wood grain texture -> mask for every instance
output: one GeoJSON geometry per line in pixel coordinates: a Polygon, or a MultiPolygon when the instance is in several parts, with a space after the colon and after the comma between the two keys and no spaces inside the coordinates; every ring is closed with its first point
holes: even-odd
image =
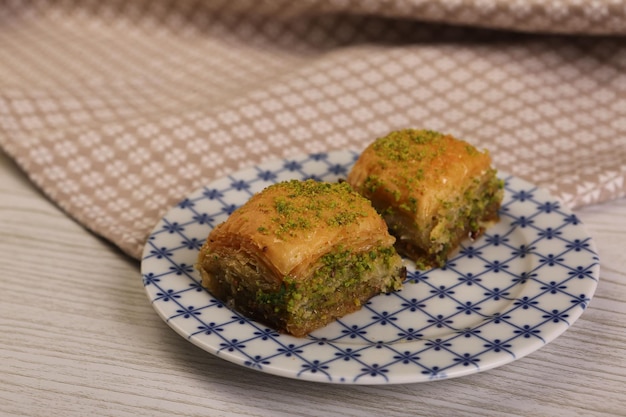
{"type": "Polygon", "coordinates": [[[339,386],[292,380],[251,371],[211,356],[175,334],[154,312],[144,293],[137,262],[126,257],[114,247],[80,227],[46,199],[5,155],[0,156],[0,411],[3,416],[358,416],[448,415],[463,416],[612,416],[625,415],[626,391],[626,261],[626,199],[576,211],[594,239],[601,258],[601,279],[596,293],[586,312],[565,334],[535,353],[500,368],[466,377],[429,383],[386,386],[339,386]]]}

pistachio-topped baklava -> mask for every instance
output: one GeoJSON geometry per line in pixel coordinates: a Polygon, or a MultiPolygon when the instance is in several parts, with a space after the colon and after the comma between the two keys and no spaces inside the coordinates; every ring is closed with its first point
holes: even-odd
{"type": "Polygon", "coordinates": [[[443,266],[451,253],[465,237],[475,238],[481,234],[488,223],[498,219],[498,212],[503,196],[503,183],[497,177],[488,152],[478,150],[469,143],[449,135],[427,130],[407,129],[393,132],[372,142],[360,156],[346,179],[360,194],[369,199],[388,224],[391,234],[396,237],[396,249],[402,254],[414,260],[418,268],[443,266]]]}
{"type": "Polygon", "coordinates": [[[214,296],[245,315],[294,336],[302,336],[358,309],[374,295],[399,289],[406,274],[402,261],[393,246],[395,239],[389,233],[386,224],[367,199],[358,194],[346,183],[333,183],[293,180],[272,185],[253,196],[224,222],[211,231],[199,254],[197,266],[202,276],[202,283],[214,296]]]}

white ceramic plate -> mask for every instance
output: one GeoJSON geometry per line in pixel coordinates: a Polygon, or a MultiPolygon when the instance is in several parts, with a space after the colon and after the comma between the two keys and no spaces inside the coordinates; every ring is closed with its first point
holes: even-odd
{"type": "Polygon", "coordinates": [[[340,151],[271,162],[232,174],[194,192],[175,207],[157,224],[143,252],[142,273],[146,292],[158,314],[179,334],[208,352],[251,369],[292,378],[331,383],[362,384],[408,383],[463,376],[493,368],[518,359],[540,348],[561,334],[583,313],[596,288],[599,272],[598,258],[592,241],[576,217],[545,192],[515,177],[505,177],[506,191],[499,222],[477,240],[465,242],[444,268],[418,272],[408,263],[407,281],[401,291],[375,297],[360,310],[301,339],[280,334],[229,309],[199,285],[199,274],[193,268],[200,247],[210,231],[254,193],[280,180],[314,178],[331,182],[345,177],[358,154],[340,151]]]}

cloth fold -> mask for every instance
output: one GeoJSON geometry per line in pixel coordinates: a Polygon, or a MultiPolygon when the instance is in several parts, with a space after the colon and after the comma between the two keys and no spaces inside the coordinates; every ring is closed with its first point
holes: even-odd
{"type": "Polygon", "coordinates": [[[376,137],[404,127],[427,128],[453,134],[491,152],[496,167],[546,188],[570,208],[626,196],[626,38],[626,2],[465,0],[363,1],[170,1],[75,1],[12,2],[0,10],[0,144],[51,199],[90,230],[110,240],[131,256],[139,259],[147,234],[162,215],[193,189],[238,169],[277,157],[339,149],[361,150],[376,137]]]}

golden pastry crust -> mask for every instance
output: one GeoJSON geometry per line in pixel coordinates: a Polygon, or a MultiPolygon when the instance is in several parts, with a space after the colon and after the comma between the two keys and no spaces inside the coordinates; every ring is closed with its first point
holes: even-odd
{"type": "Polygon", "coordinates": [[[312,180],[302,181],[293,180],[272,185],[253,197],[210,233],[200,252],[197,267],[202,275],[202,283],[214,296],[250,317],[263,322],[279,330],[297,336],[302,336],[358,308],[373,295],[398,289],[404,277],[404,267],[393,246],[395,240],[388,232],[385,222],[366,199],[351,189],[347,183],[325,183],[312,180]]]}
{"type": "Polygon", "coordinates": [[[491,159],[487,151],[479,151],[469,143],[441,133],[425,130],[407,129],[394,132],[375,141],[366,148],[348,175],[347,181],[361,194],[372,201],[373,205],[383,216],[389,227],[390,232],[397,238],[396,247],[400,253],[414,260],[419,268],[443,266],[449,254],[467,236],[477,237],[482,232],[488,222],[497,220],[498,212],[503,195],[503,185],[496,175],[496,170],[491,167],[491,159]]]}

